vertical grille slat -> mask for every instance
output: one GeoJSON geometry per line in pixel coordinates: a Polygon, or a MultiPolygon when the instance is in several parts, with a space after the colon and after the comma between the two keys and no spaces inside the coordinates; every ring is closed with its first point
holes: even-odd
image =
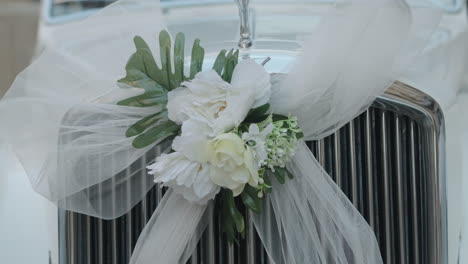
{"type": "MultiPolygon", "coordinates": [[[[368,222],[375,232],[385,264],[446,264],[444,258],[445,250],[443,226],[442,184],[438,169],[438,135],[433,121],[428,119],[424,109],[417,105],[400,104],[399,100],[406,100],[400,96],[398,100],[393,97],[379,99],[366,111],[334,134],[320,140],[307,143],[313,154],[368,222]]],[[[135,246],[139,235],[152,215],[165,191],[156,186],[129,213],[117,219],[108,221],[65,211],[59,221],[62,234],[60,240],[64,245],[61,251],[61,264],[88,264],[127,263],[135,246]]],[[[221,228],[219,214],[214,214],[194,253],[188,262],[190,264],[266,264],[270,262],[247,212],[246,217],[246,240],[238,245],[229,245],[221,228]]],[[[144,167],[154,159],[154,152],[132,166],[144,167]]],[[[128,194],[135,190],[131,182],[123,182],[122,187],[128,194]]],[[[267,219],[271,219],[272,207],[266,207],[263,213],[267,219]]],[[[264,239],[272,239],[271,233],[266,232],[264,239]]],[[[95,187],[99,193],[103,189],[99,185],[95,187]]],[[[146,176],[146,171],[142,169],[140,176],[146,176]]],[[[143,183],[141,190],[146,191],[143,183]]],[[[135,171],[133,167],[126,171],[135,171]]]]}
{"type": "Polygon", "coordinates": [[[226,263],[229,264],[235,264],[235,252],[234,245],[232,244],[228,244],[227,246],[226,244],[227,250],[227,257],[226,255],[227,260],[226,263]]]}
{"type": "Polygon", "coordinates": [[[372,117],[373,111],[368,109],[366,112],[365,125],[365,137],[366,163],[367,189],[367,218],[366,218],[370,225],[374,230],[378,230],[376,224],[376,219],[374,207],[375,207],[374,184],[374,179],[375,173],[374,175],[373,168],[375,167],[373,155],[375,151],[373,147],[374,146],[373,142],[374,136],[372,132],[372,117]]]}
{"type": "Polygon", "coordinates": [[[76,233],[74,229],[76,225],[74,221],[74,214],[67,212],[66,216],[66,220],[67,230],[66,228],[67,241],[66,241],[68,246],[67,249],[68,253],[67,258],[67,263],[71,264],[75,264],[75,260],[74,259],[77,255],[75,247],[76,243],[75,234],[76,233]]]}
{"type": "Polygon", "coordinates": [[[409,141],[410,151],[409,167],[410,173],[410,184],[411,192],[410,196],[411,206],[411,220],[412,239],[409,241],[414,249],[414,253],[411,260],[411,263],[420,263],[420,247],[419,243],[420,239],[420,231],[419,233],[420,220],[418,212],[418,201],[419,199],[418,194],[417,181],[417,177],[416,166],[417,168],[416,159],[416,146],[417,142],[415,136],[416,138],[416,130],[414,121],[410,121],[410,143],[409,141]]]}
{"type": "Polygon", "coordinates": [[[348,156],[349,154],[349,124],[340,129],[342,130],[340,134],[341,148],[340,146],[341,154],[341,188],[351,201],[352,203],[352,195],[350,186],[351,178],[349,167],[349,163],[350,157],[348,156]]]}
{"type": "Polygon", "coordinates": [[[358,187],[357,171],[356,166],[357,166],[356,161],[356,150],[355,127],[355,119],[348,124],[348,138],[349,146],[348,151],[349,163],[349,170],[348,174],[350,178],[350,196],[353,203],[356,208],[359,208],[358,187]]]}
{"type": "Polygon", "coordinates": [[[387,137],[387,120],[388,112],[380,112],[380,129],[381,149],[380,153],[381,161],[381,169],[382,181],[379,187],[382,189],[378,191],[382,194],[381,197],[383,201],[383,214],[381,212],[384,229],[384,239],[381,243],[383,257],[386,261],[385,262],[389,264],[393,264],[393,258],[392,249],[394,248],[392,244],[392,230],[391,225],[392,221],[391,210],[391,194],[389,174],[389,165],[387,137]]]}
{"type": "Polygon", "coordinates": [[[395,117],[394,122],[395,148],[395,170],[396,182],[397,218],[397,226],[396,228],[398,236],[399,250],[398,263],[405,264],[407,263],[406,256],[406,245],[407,241],[406,236],[406,228],[405,217],[406,213],[405,207],[405,203],[404,180],[405,180],[403,170],[403,153],[404,149],[403,142],[403,137],[402,133],[405,132],[401,129],[402,123],[401,117],[395,117]]]}
{"type": "Polygon", "coordinates": [[[317,161],[318,159],[321,165],[321,166],[325,168],[326,163],[325,140],[326,139],[322,139],[318,141],[316,145],[317,151],[316,150],[317,156],[317,161]]]}
{"type": "MultiPolygon", "coordinates": [[[[119,238],[120,231],[120,229],[118,233],[117,224],[117,222],[121,219],[113,219],[115,220],[111,220],[110,230],[110,235],[108,236],[108,240],[107,242],[111,248],[111,251],[112,263],[120,264],[120,263],[117,252],[118,250],[117,246],[117,242],[119,238]]],[[[112,192],[112,209],[113,211],[117,207],[116,203],[116,199],[115,192],[112,192]]],[[[116,181],[115,176],[111,180],[113,184],[114,187],[116,183],[116,181]]],[[[146,199],[143,199],[143,203],[144,201],[146,199]]]]}
{"type": "Polygon", "coordinates": [[[205,264],[213,264],[217,263],[216,260],[216,237],[217,239],[216,233],[216,229],[215,222],[213,218],[211,218],[208,227],[207,231],[204,238],[204,248],[205,256],[204,261],[205,259],[205,264]]]}
{"type": "Polygon", "coordinates": [[[256,240],[256,235],[254,226],[252,221],[249,221],[251,212],[247,210],[246,211],[246,220],[247,218],[246,225],[247,225],[246,230],[247,234],[247,238],[245,246],[246,246],[247,257],[246,264],[254,264],[258,263],[256,256],[257,255],[256,240]]]}
{"type": "Polygon", "coordinates": [[[334,141],[334,157],[335,181],[340,188],[342,188],[343,184],[341,173],[341,130],[338,130],[333,137],[334,141]]]}

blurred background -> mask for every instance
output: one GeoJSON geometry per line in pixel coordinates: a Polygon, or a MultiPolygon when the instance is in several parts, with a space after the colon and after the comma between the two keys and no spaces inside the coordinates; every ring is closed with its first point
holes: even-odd
{"type": "Polygon", "coordinates": [[[11,84],[16,74],[27,66],[34,53],[35,48],[38,24],[40,12],[40,0],[0,0],[0,97],[4,94],[11,84]]]}

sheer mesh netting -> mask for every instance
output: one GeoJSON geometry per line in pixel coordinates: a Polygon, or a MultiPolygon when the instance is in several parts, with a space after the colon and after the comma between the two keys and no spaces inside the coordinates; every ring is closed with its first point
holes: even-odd
{"type": "MultiPolygon", "coordinates": [[[[159,109],[118,106],[116,101],[142,92],[137,89],[117,86],[117,80],[125,76],[125,64],[134,50],[132,39],[136,34],[141,36],[149,43],[157,62],[159,58],[157,35],[166,25],[157,0],[120,0],[82,22],[73,24],[57,31],[52,37],[53,46],[48,47],[31,66],[18,76],[12,87],[0,104],[0,139],[10,144],[24,167],[34,189],[64,209],[108,219],[123,215],[142,199],[154,184],[152,178],[147,175],[145,166],[161,153],[168,151],[167,146],[156,146],[159,142],[142,149],[134,149],[131,144],[133,139],[125,136],[126,129],[138,120],[159,109]]],[[[274,113],[296,115],[307,140],[322,138],[334,132],[368,107],[376,97],[383,92],[422,49],[439,17],[437,10],[427,7],[412,8],[402,0],[340,0],[328,6],[314,25],[301,25],[311,36],[304,42],[290,73],[274,82],[271,103],[274,113]]],[[[273,193],[264,200],[264,210],[272,211],[270,219],[263,214],[254,217],[255,225],[270,257],[276,264],[331,263],[350,264],[383,263],[373,232],[359,213],[316,161],[305,144],[301,143],[289,168],[296,178],[284,185],[274,183],[273,193]]],[[[144,230],[130,263],[149,263],[157,259],[157,263],[181,263],[189,256],[206,225],[204,215],[212,213],[210,206],[192,204],[175,193],[169,192],[144,230]]],[[[222,23],[198,23],[196,28],[186,21],[199,19],[196,13],[185,12],[184,23],[168,21],[168,29],[186,30],[187,41],[199,37],[205,44],[206,54],[215,54],[222,43],[235,43],[238,32],[238,19],[224,19],[222,23]]],[[[225,5],[236,14],[235,5],[225,5]]],[[[227,49],[236,47],[222,46],[227,49]]]]}

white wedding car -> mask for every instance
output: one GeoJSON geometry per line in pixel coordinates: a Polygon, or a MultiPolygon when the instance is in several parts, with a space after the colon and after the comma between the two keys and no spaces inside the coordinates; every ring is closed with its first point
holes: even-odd
{"type": "MultiPolygon", "coordinates": [[[[334,135],[318,142],[310,142],[311,148],[327,170],[375,229],[386,263],[435,264],[457,264],[460,227],[459,178],[447,178],[441,167],[445,158],[441,149],[444,140],[442,116],[436,102],[420,91],[400,83],[395,85],[366,112],[334,135]],[[399,145],[406,153],[413,153],[416,148],[421,154],[386,156],[381,146],[399,145]],[[396,173],[397,160],[402,161],[405,173],[396,173]],[[397,137],[403,133],[408,137],[402,144],[397,137]],[[419,171],[418,175],[412,174],[412,170],[419,171]],[[427,137],[435,139],[427,142],[427,137]]],[[[0,263],[49,263],[58,264],[127,263],[130,253],[138,235],[158,201],[158,192],[154,189],[148,194],[148,198],[128,214],[114,221],[104,221],[60,210],[42,197],[33,192],[25,175],[17,161],[12,158],[0,161],[0,171],[8,175],[0,184],[0,252],[7,256],[0,256],[0,263]]],[[[467,28],[465,4],[460,0],[442,0],[434,2],[445,8],[446,12],[438,31],[434,33],[427,54],[413,71],[406,73],[401,80],[423,91],[428,90],[433,86],[452,86],[461,83],[460,74],[446,72],[461,67],[457,45],[466,37],[467,28]]],[[[254,25],[255,38],[265,42],[271,41],[281,49],[293,49],[293,42],[302,40],[308,32],[301,25],[317,23],[317,13],[323,5],[330,4],[334,0],[300,1],[279,1],[254,5],[253,16],[263,21],[254,25]]],[[[236,25],[237,14],[232,0],[162,0],[162,8],[171,28],[176,31],[180,21],[192,16],[193,29],[205,23],[219,23],[218,34],[225,34],[226,28],[236,25]]],[[[66,25],[76,23],[112,3],[112,0],[43,0],[37,47],[37,53],[50,46],[55,31],[60,30],[66,25]]],[[[191,263],[268,263],[254,233],[248,239],[247,246],[231,247],[222,243],[215,237],[205,237],[191,263]],[[221,243],[220,249],[215,252],[213,243],[221,243]]],[[[132,11],[144,13],[137,1],[132,11]]],[[[445,93],[430,95],[442,101],[445,93]]],[[[69,43],[76,44],[71,31],[69,43]]]]}

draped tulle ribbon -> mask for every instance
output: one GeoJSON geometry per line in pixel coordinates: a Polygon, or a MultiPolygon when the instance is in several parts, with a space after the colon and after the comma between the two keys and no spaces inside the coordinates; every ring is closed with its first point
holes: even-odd
{"type": "MultiPolygon", "coordinates": [[[[149,157],[154,146],[139,150],[132,148],[132,138],[125,137],[125,129],[156,109],[119,106],[115,104],[117,98],[126,98],[140,91],[116,88],[116,81],[124,75],[124,66],[133,49],[131,39],[137,34],[148,40],[151,47],[158,48],[155,35],[166,27],[158,0],[120,0],[87,19],[57,30],[51,37],[51,44],[31,66],[18,76],[12,87],[0,104],[0,140],[9,143],[24,167],[35,190],[65,209],[107,219],[111,219],[123,215],[142,199],[154,184],[141,161],[144,154],[149,157]]],[[[273,83],[271,105],[275,113],[296,115],[307,140],[319,139],[334,132],[368,107],[394,80],[423,46],[438,21],[438,15],[429,3],[412,9],[404,0],[338,0],[330,5],[324,5],[317,26],[302,25],[311,36],[304,44],[297,63],[284,80],[273,83]]],[[[272,262],[278,264],[333,263],[350,264],[383,263],[373,232],[362,217],[314,158],[303,142],[288,167],[296,178],[283,185],[273,183],[273,193],[264,199],[263,213],[253,216],[254,224],[272,262]]],[[[155,263],[168,264],[185,262],[194,249],[213,212],[213,206],[193,204],[169,190],[146,226],[136,246],[131,262],[139,264],[155,263]]],[[[184,29],[188,40],[194,36],[209,44],[205,54],[214,54],[222,41],[235,40],[238,24],[237,19],[224,19],[216,23],[202,23],[194,17],[195,12],[178,18],[169,28],[184,29]],[[199,27],[193,28],[194,21],[198,21],[199,27]]],[[[234,3],[228,9],[237,14],[234,3]]],[[[256,32],[260,37],[263,32],[260,27],[256,32]]],[[[256,4],[265,4],[260,0],[256,4]]]]}

